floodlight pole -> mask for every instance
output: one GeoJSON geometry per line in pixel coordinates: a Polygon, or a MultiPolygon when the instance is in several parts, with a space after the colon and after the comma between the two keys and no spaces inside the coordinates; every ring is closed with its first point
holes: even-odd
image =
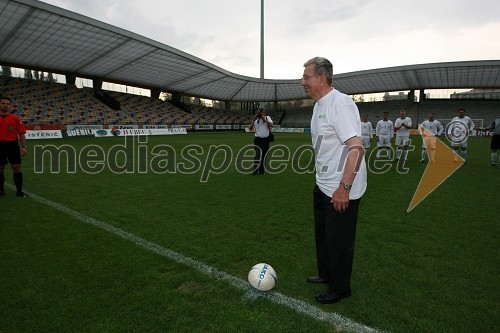
{"type": "Polygon", "coordinates": [[[264,77],[264,0],[261,0],[261,33],[260,58],[260,78],[263,79],[264,77]]]}

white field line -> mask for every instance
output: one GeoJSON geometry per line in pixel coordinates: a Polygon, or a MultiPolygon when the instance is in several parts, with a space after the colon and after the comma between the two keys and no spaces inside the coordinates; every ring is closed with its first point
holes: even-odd
{"type": "MultiPolygon", "coordinates": [[[[305,302],[285,295],[276,291],[262,293],[253,291],[248,282],[208,265],[166,248],[106,223],[73,210],[62,205],[30,192],[25,192],[30,198],[19,200],[27,200],[32,199],[63,212],[80,221],[97,227],[136,244],[138,246],[169,259],[194,269],[213,278],[226,282],[236,288],[246,292],[243,298],[247,300],[251,300],[260,297],[268,299],[274,303],[282,305],[291,309],[298,313],[306,315],[320,321],[328,322],[338,329],[344,330],[348,332],[358,333],[367,332],[383,332],[381,331],[358,323],[342,315],[332,312],[326,312],[317,307],[305,302]]],[[[11,184],[4,184],[9,188],[14,189],[11,184]]]]}

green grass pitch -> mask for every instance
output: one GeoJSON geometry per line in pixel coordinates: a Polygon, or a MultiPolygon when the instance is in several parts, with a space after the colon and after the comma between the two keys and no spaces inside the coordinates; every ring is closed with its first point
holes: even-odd
{"type": "MultiPolygon", "coordinates": [[[[150,137],[138,145],[134,161],[124,152],[116,154],[115,169],[103,165],[100,152],[108,153],[125,142],[123,138],[70,138],[62,140],[29,140],[29,155],[22,160],[26,191],[176,252],[243,280],[254,263],[266,262],[273,266],[279,276],[275,291],[330,312],[334,312],[366,326],[392,332],[500,332],[499,192],[500,167],[489,167],[489,138],[469,138],[468,164],[456,172],[410,213],[406,212],[426,165],[419,164],[421,140],[417,138],[414,151],[409,154],[408,173],[400,174],[394,167],[381,174],[368,172],[368,189],[361,202],[352,282],[353,296],[335,305],[320,305],[315,302],[314,295],[323,291],[324,286],[307,284],[305,277],[316,274],[312,210],[313,173],[308,165],[310,158],[306,149],[298,164],[302,172],[295,171],[291,162],[279,162],[282,171],[260,177],[242,173],[236,165],[238,152],[252,141],[252,135],[241,133],[191,133],[181,136],[150,137]],[[34,162],[35,149],[44,145],[65,146],[76,156],[61,155],[62,169],[51,173],[49,158],[34,162]],[[210,172],[206,181],[200,181],[208,169],[203,167],[209,158],[212,168],[224,172],[210,172]],[[79,157],[90,151],[96,154],[88,157],[83,169],[79,157]],[[156,156],[163,148],[170,153],[168,158],[156,156]],[[183,148],[200,146],[187,155],[183,148]],[[226,168],[227,152],[234,152],[226,168]],[[223,148],[210,154],[210,146],[223,148]]],[[[10,186],[0,201],[0,332],[337,332],[336,327],[263,298],[248,298],[243,291],[194,269],[151,252],[114,234],[82,222],[73,216],[31,198],[16,198],[10,186]]],[[[283,144],[292,154],[310,143],[310,135],[277,133],[274,145],[283,144]]],[[[247,166],[251,151],[238,156],[241,166],[247,166]]],[[[6,181],[12,185],[11,170],[6,166],[6,181]]]]}

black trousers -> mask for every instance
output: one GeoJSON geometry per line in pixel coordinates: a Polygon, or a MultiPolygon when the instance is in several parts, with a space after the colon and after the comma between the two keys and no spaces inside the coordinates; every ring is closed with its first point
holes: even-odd
{"type": "Polygon", "coordinates": [[[269,142],[268,138],[266,138],[254,137],[254,149],[255,153],[254,158],[254,164],[253,173],[256,174],[256,173],[263,174],[265,173],[265,158],[269,149],[269,142]]]}
{"type": "Polygon", "coordinates": [[[318,276],[329,281],[329,292],[338,293],[343,293],[351,291],[350,283],[352,272],[354,253],[354,248],[357,218],[360,199],[354,200],[350,200],[348,208],[344,213],[338,213],[333,207],[330,197],[321,192],[318,186],[313,189],[314,205],[315,235],[318,272],[318,276]]]}

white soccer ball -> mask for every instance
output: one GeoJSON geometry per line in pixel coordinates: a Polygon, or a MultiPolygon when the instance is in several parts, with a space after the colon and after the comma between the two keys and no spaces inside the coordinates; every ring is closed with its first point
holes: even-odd
{"type": "Polygon", "coordinates": [[[248,281],[252,287],[259,291],[268,291],[274,288],[277,279],[277,275],[274,269],[269,265],[265,263],[260,263],[253,266],[248,275],[248,281]]]}

